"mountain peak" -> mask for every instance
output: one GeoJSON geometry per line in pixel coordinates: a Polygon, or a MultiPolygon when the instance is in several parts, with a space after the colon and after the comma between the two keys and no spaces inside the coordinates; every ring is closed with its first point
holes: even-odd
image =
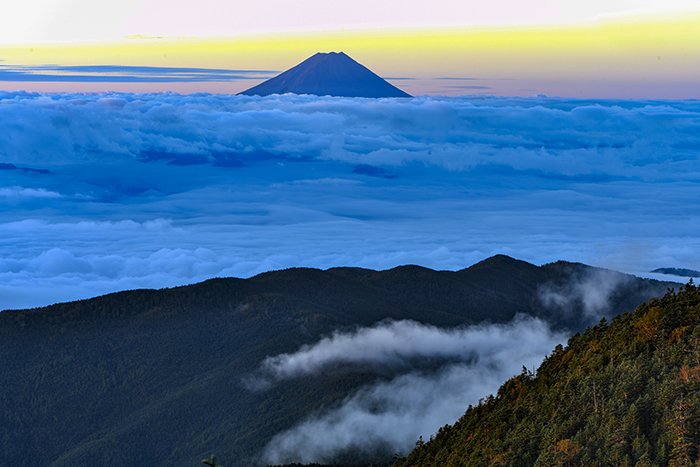
{"type": "Polygon", "coordinates": [[[319,52],[292,68],[254,87],[240,93],[246,95],[265,95],[290,93],[301,94],[326,95],[345,97],[368,97],[372,98],[389,97],[410,97],[410,95],[392,85],[346,54],[341,52],[319,52]]]}
{"type": "Polygon", "coordinates": [[[507,255],[501,254],[496,254],[477,263],[464,270],[478,271],[476,270],[493,269],[537,269],[537,266],[534,265],[525,261],[519,260],[507,255]]]}

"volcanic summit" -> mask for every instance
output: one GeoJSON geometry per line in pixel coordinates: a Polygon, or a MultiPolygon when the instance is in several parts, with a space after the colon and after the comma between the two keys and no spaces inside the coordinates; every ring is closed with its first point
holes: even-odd
{"type": "Polygon", "coordinates": [[[294,67],[258,85],[240,93],[246,95],[258,95],[262,96],[287,93],[337,96],[344,97],[367,97],[371,98],[390,97],[411,97],[410,95],[389,83],[361,64],[357,62],[343,52],[332,52],[328,53],[317,53],[294,67]]]}

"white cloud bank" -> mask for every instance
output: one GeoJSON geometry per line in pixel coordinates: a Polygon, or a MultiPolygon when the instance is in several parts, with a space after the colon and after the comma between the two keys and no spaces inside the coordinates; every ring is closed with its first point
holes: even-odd
{"type": "Polygon", "coordinates": [[[535,341],[547,332],[547,326],[541,321],[516,320],[511,326],[474,326],[463,329],[447,330],[407,320],[379,324],[373,327],[362,328],[350,333],[337,332],[311,346],[305,346],[291,354],[283,354],[267,358],[261,365],[257,380],[262,383],[272,384],[278,381],[315,374],[328,367],[347,364],[369,365],[374,364],[401,366],[415,358],[457,359],[463,361],[479,360],[485,355],[500,361],[510,355],[512,350],[503,344],[512,340],[535,341]]]}
{"type": "Polygon", "coordinates": [[[277,96],[265,98],[241,96],[156,94],[33,94],[0,92],[0,273],[0,308],[34,306],[129,288],[170,286],[225,275],[247,276],[269,269],[296,266],[327,267],[345,265],[385,268],[410,262],[436,268],[459,269],[497,252],[537,262],[567,259],[638,273],[660,267],[700,267],[700,220],[700,102],[602,101],[553,99],[467,98],[366,99],[277,96]]]}
{"type": "Polygon", "coordinates": [[[330,462],[339,454],[350,451],[406,453],[421,435],[426,439],[443,425],[454,422],[467,407],[496,390],[505,379],[518,373],[524,365],[529,368],[537,366],[556,344],[565,341],[565,336],[551,331],[545,322],[521,317],[506,325],[481,325],[460,329],[442,329],[409,321],[383,323],[349,333],[337,333],[311,346],[306,346],[293,353],[269,358],[261,364],[260,371],[273,378],[269,381],[320,374],[328,367],[360,363],[365,372],[368,364],[395,367],[400,363],[405,369],[404,373],[389,381],[367,386],[350,395],[336,407],[314,414],[293,428],[277,435],[268,443],[262,455],[264,462],[275,464],[293,462],[330,462]],[[437,372],[429,373],[410,370],[410,362],[417,357],[425,357],[444,361],[442,366],[437,372]]]}

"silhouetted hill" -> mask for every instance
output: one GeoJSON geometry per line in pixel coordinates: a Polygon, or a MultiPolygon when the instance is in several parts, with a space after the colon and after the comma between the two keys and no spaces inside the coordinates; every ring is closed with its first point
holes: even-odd
{"type": "MultiPolygon", "coordinates": [[[[215,279],[189,286],[158,290],[136,290],[30,310],[0,312],[0,465],[189,465],[215,451],[225,465],[248,463],[274,434],[289,428],[310,412],[338,401],[374,377],[371,372],[336,372],[315,378],[312,385],[296,379],[261,393],[248,392],[240,385],[241,377],[254,369],[266,356],[293,351],[335,330],[370,325],[387,318],[411,319],[440,326],[463,325],[485,321],[508,322],[519,312],[542,317],[558,328],[579,330],[591,321],[582,302],[576,300],[577,286],[609,272],[582,265],[556,263],[539,267],[500,255],[458,272],[436,271],[416,266],[403,266],[381,272],[359,268],[293,269],[270,272],[248,279],[215,279]],[[544,306],[543,293],[564,295],[569,287],[573,298],[564,306],[544,306]]],[[[630,310],[651,296],[660,296],[671,284],[639,279],[621,274],[600,313],[630,310]]]]}
{"type": "Polygon", "coordinates": [[[301,94],[325,95],[347,97],[367,97],[371,98],[388,97],[410,97],[410,95],[392,85],[342,52],[338,53],[318,53],[285,72],[241,93],[247,95],[265,95],[290,93],[301,94]]]}
{"type": "Polygon", "coordinates": [[[696,277],[694,278],[700,277],[700,271],[690,269],[682,268],[658,268],[650,272],[657,273],[682,277],[696,277]]]}
{"type": "Polygon", "coordinates": [[[395,463],[396,467],[465,466],[694,466],[700,464],[700,289],[688,284],[679,294],[669,293],[613,320],[610,324],[603,322],[570,339],[567,347],[558,346],[534,375],[526,370],[503,385],[495,397],[489,397],[476,407],[469,407],[465,415],[452,426],[445,426],[425,444],[419,441],[416,449],[408,456],[395,463]]]}

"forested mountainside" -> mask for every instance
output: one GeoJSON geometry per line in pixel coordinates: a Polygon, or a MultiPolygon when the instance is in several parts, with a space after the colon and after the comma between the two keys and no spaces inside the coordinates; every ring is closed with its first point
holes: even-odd
{"type": "Polygon", "coordinates": [[[240,380],[267,356],[292,351],[338,329],[371,325],[385,319],[410,319],[446,328],[488,321],[509,322],[518,312],[541,317],[560,329],[581,330],[590,320],[590,304],[576,293],[584,283],[595,288],[601,277],[612,286],[596,312],[611,315],[616,311],[630,310],[651,296],[661,296],[671,284],[645,280],[577,264],[558,262],[540,267],[504,256],[497,256],[460,271],[436,271],[411,265],[383,271],[352,268],[283,270],[245,279],[217,279],[174,289],[130,291],[38,309],[0,312],[0,449],[0,465],[187,465],[215,452],[226,465],[248,465],[275,434],[289,428],[313,411],[337,402],[377,376],[370,371],[338,372],[316,377],[312,384],[296,379],[259,394],[244,390],[240,380]],[[572,298],[561,304],[561,297],[572,298]]]}
{"type": "Polygon", "coordinates": [[[691,283],[676,293],[670,292],[641,306],[634,312],[618,316],[609,323],[604,321],[571,338],[565,348],[558,346],[534,375],[527,371],[507,381],[496,395],[471,408],[452,426],[446,426],[427,442],[418,441],[416,449],[405,458],[395,462],[396,467],[421,466],[694,466],[700,465],[700,289],[691,283]]]}

